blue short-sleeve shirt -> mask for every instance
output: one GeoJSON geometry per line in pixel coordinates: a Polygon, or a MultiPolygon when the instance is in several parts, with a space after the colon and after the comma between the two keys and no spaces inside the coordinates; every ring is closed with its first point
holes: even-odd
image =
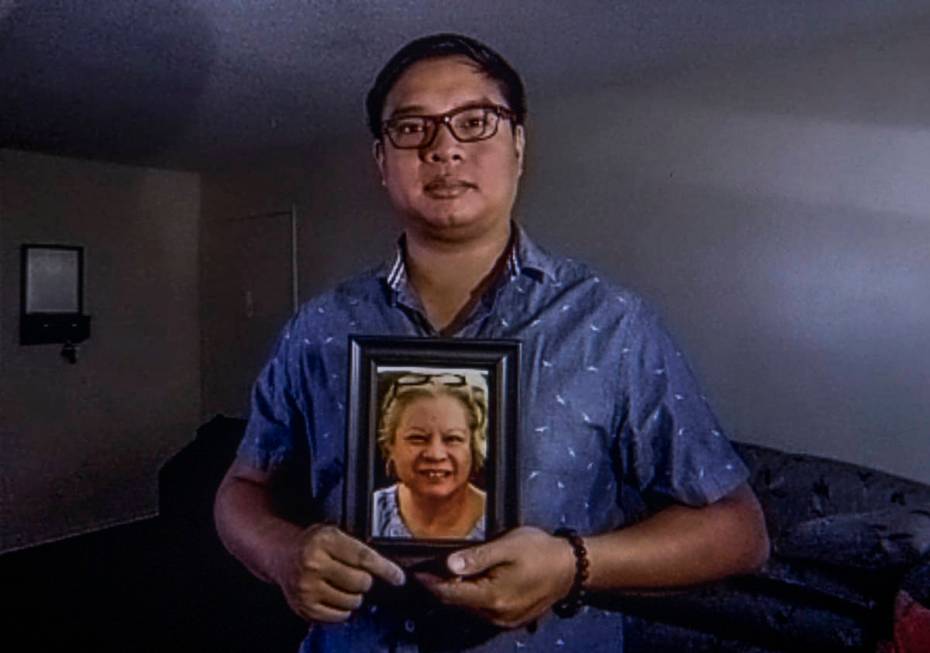
{"type": "MultiPolygon", "coordinates": [[[[521,523],[549,530],[568,525],[586,536],[616,529],[672,502],[701,507],[722,497],[747,480],[747,470],[724,436],[683,355],[651,309],[634,294],[603,279],[581,263],[551,255],[533,243],[518,226],[502,280],[485,294],[455,337],[519,339],[523,344],[520,368],[521,431],[518,435],[521,523]]],[[[239,461],[270,472],[302,461],[307,496],[325,519],[338,522],[341,516],[349,335],[437,337],[406,277],[402,246],[393,263],[356,277],[309,302],[290,320],[253,390],[251,415],[239,452],[239,461]]],[[[302,650],[418,651],[448,648],[486,651],[543,650],[622,651],[622,615],[586,607],[572,620],[545,616],[534,630],[499,631],[476,621],[457,618],[414,602],[406,604],[401,595],[385,601],[370,600],[345,624],[312,626],[302,650]]]]}

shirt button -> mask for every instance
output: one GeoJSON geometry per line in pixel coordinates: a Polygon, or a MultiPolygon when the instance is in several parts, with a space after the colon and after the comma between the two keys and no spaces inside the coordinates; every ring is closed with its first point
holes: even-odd
{"type": "Polygon", "coordinates": [[[415,630],[416,625],[414,621],[411,619],[405,620],[404,627],[407,633],[413,633],[415,630]]]}

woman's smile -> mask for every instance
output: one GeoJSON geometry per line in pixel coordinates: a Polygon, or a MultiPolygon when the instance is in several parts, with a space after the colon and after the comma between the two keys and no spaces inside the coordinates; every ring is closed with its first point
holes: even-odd
{"type": "Polygon", "coordinates": [[[453,472],[450,470],[434,470],[429,469],[425,470],[418,470],[418,473],[423,474],[431,478],[444,478],[450,476],[453,472]]]}

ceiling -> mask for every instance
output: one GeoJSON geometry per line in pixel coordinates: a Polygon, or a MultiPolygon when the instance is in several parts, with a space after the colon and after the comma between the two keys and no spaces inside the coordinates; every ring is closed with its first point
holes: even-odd
{"type": "Polygon", "coordinates": [[[505,54],[527,79],[531,99],[579,87],[626,83],[655,73],[744,57],[755,52],[808,47],[828,40],[901,24],[930,15],[930,2],[923,0],[651,0],[548,2],[390,0],[353,1],[309,0],[0,0],[0,145],[81,157],[191,169],[210,167],[225,161],[307,151],[315,142],[364,128],[363,96],[382,63],[410,38],[438,31],[455,31],[477,36],[505,54]]]}

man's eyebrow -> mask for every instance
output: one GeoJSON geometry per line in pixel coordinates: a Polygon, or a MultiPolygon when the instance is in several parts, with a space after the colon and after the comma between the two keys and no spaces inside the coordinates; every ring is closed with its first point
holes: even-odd
{"type": "MultiPolygon", "coordinates": [[[[403,105],[394,109],[387,120],[404,115],[441,115],[443,114],[429,113],[426,107],[422,105],[412,104],[414,105],[403,105]]],[[[495,106],[501,103],[495,101],[490,98],[482,96],[481,98],[474,99],[457,106],[453,107],[450,111],[461,109],[484,106],[495,106]]]]}
{"type": "Polygon", "coordinates": [[[412,114],[421,115],[426,115],[426,108],[421,105],[405,105],[394,109],[388,119],[401,115],[408,115],[412,114]]]}

